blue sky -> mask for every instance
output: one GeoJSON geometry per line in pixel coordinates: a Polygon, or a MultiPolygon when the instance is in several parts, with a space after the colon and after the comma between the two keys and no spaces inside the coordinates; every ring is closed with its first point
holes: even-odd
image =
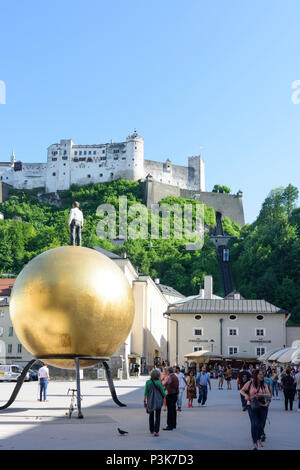
{"type": "Polygon", "coordinates": [[[229,1],[217,0],[210,2],[199,0],[184,2],[176,0],[152,1],[135,0],[37,1],[2,2],[0,13],[0,79],[7,83],[6,105],[0,105],[0,161],[8,160],[13,144],[17,158],[25,162],[46,161],[46,147],[64,138],[71,138],[78,144],[86,144],[123,141],[135,127],[145,140],[145,158],[162,161],[169,157],[173,163],[186,165],[188,156],[202,153],[206,167],[206,189],[211,190],[215,183],[229,185],[233,192],[243,189],[246,222],[252,222],[257,216],[263,201],[271,189],[290,184],[300,187],[300,106],[292,103],[292,82],[300,79],[300,42],[299,27],[300,5],[299,0],[229,1]]]}

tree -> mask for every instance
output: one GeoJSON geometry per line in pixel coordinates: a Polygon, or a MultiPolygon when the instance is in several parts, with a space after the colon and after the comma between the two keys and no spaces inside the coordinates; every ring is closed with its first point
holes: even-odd
{"type": "Polygon", "coordinates": [[[231,193],[231,189],[228,186],[216,184],[213,189],[212,192],[227,193],[227,194],[231,193]]]}
{"type": "Polygon", "coordinates": [[[284,189],[282,196],[283,198],[283,203],[285,207],[288,218],[290,218],[291,215],[293,211],[296,207],[296,202],[298,198],[299,194],[299,193],[298,189],[290,184],[284,189]]]}

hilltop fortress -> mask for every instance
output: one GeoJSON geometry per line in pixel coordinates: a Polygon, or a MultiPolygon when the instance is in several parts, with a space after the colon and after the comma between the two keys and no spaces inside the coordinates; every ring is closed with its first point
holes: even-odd
{"type": "Polygon", "coordinates": [[[204,162],[201,156],[192,156],[188,158],[188,166],[175,165],[168,159],[163,163],[144,159],[144,139],[135,132],[128,136],[125,142],[88,145],[77,145],[71,140],[63,140],[48,147],[46,163],[24,163],[16,160],[13,152],[9,162],[0,162],[0,202],[6,198],[7,188],[26,189],[43,188],[46,193],[56,193],[70,188],[71,184],[84,185],[111,181],[121,178],[133,181],[142,180],[145,186],[145,199],[148,207],[169,195],[179,196],[197,199],[213,207],[224,216],[228,216],[240,225],[244,225],[244,218],[241,191],[236,195],[213,193],[205,192],[205,173],[204,162]]]}

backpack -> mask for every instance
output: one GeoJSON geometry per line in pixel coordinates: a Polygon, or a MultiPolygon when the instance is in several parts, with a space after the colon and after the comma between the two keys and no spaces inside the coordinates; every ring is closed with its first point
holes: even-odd
{"type": "Polygon", "coordinates": [[[245,372],[242,372],[241,375],[241,381],[244,386],[245,384],[246,383],[250,380],[249,377],[249,372],[248,374],[246,370],[245,372]]]}

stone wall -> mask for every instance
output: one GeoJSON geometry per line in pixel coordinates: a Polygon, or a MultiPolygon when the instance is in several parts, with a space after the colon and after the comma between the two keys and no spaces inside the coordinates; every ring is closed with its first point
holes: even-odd
{"type": "Polygon", "coordinates": [[[0,181],[0,203],[1,203],[7,200],[9,196],[9,190],[13,188],[11,185],[5,183],[0,181]]]}
{"type": "Polygon", "coordinates": [[[220,212],[222,214],[222,218],[228,217],[242,227],[245,223],[242,198],[241,193],[238,195],[234,195],[222,193],[204,192],[198,192],[186,189],[182,189],[178,187],[162,183],[155,181],[148,177],[145,182],[145,201],[147,205],[147,208],[151,208],[151,204],[156,204],[164,198],[170,195],[177,197],[182,197],[188,199],[195,199],[200,201],[215,209],[216,212],[220,212]]]}

